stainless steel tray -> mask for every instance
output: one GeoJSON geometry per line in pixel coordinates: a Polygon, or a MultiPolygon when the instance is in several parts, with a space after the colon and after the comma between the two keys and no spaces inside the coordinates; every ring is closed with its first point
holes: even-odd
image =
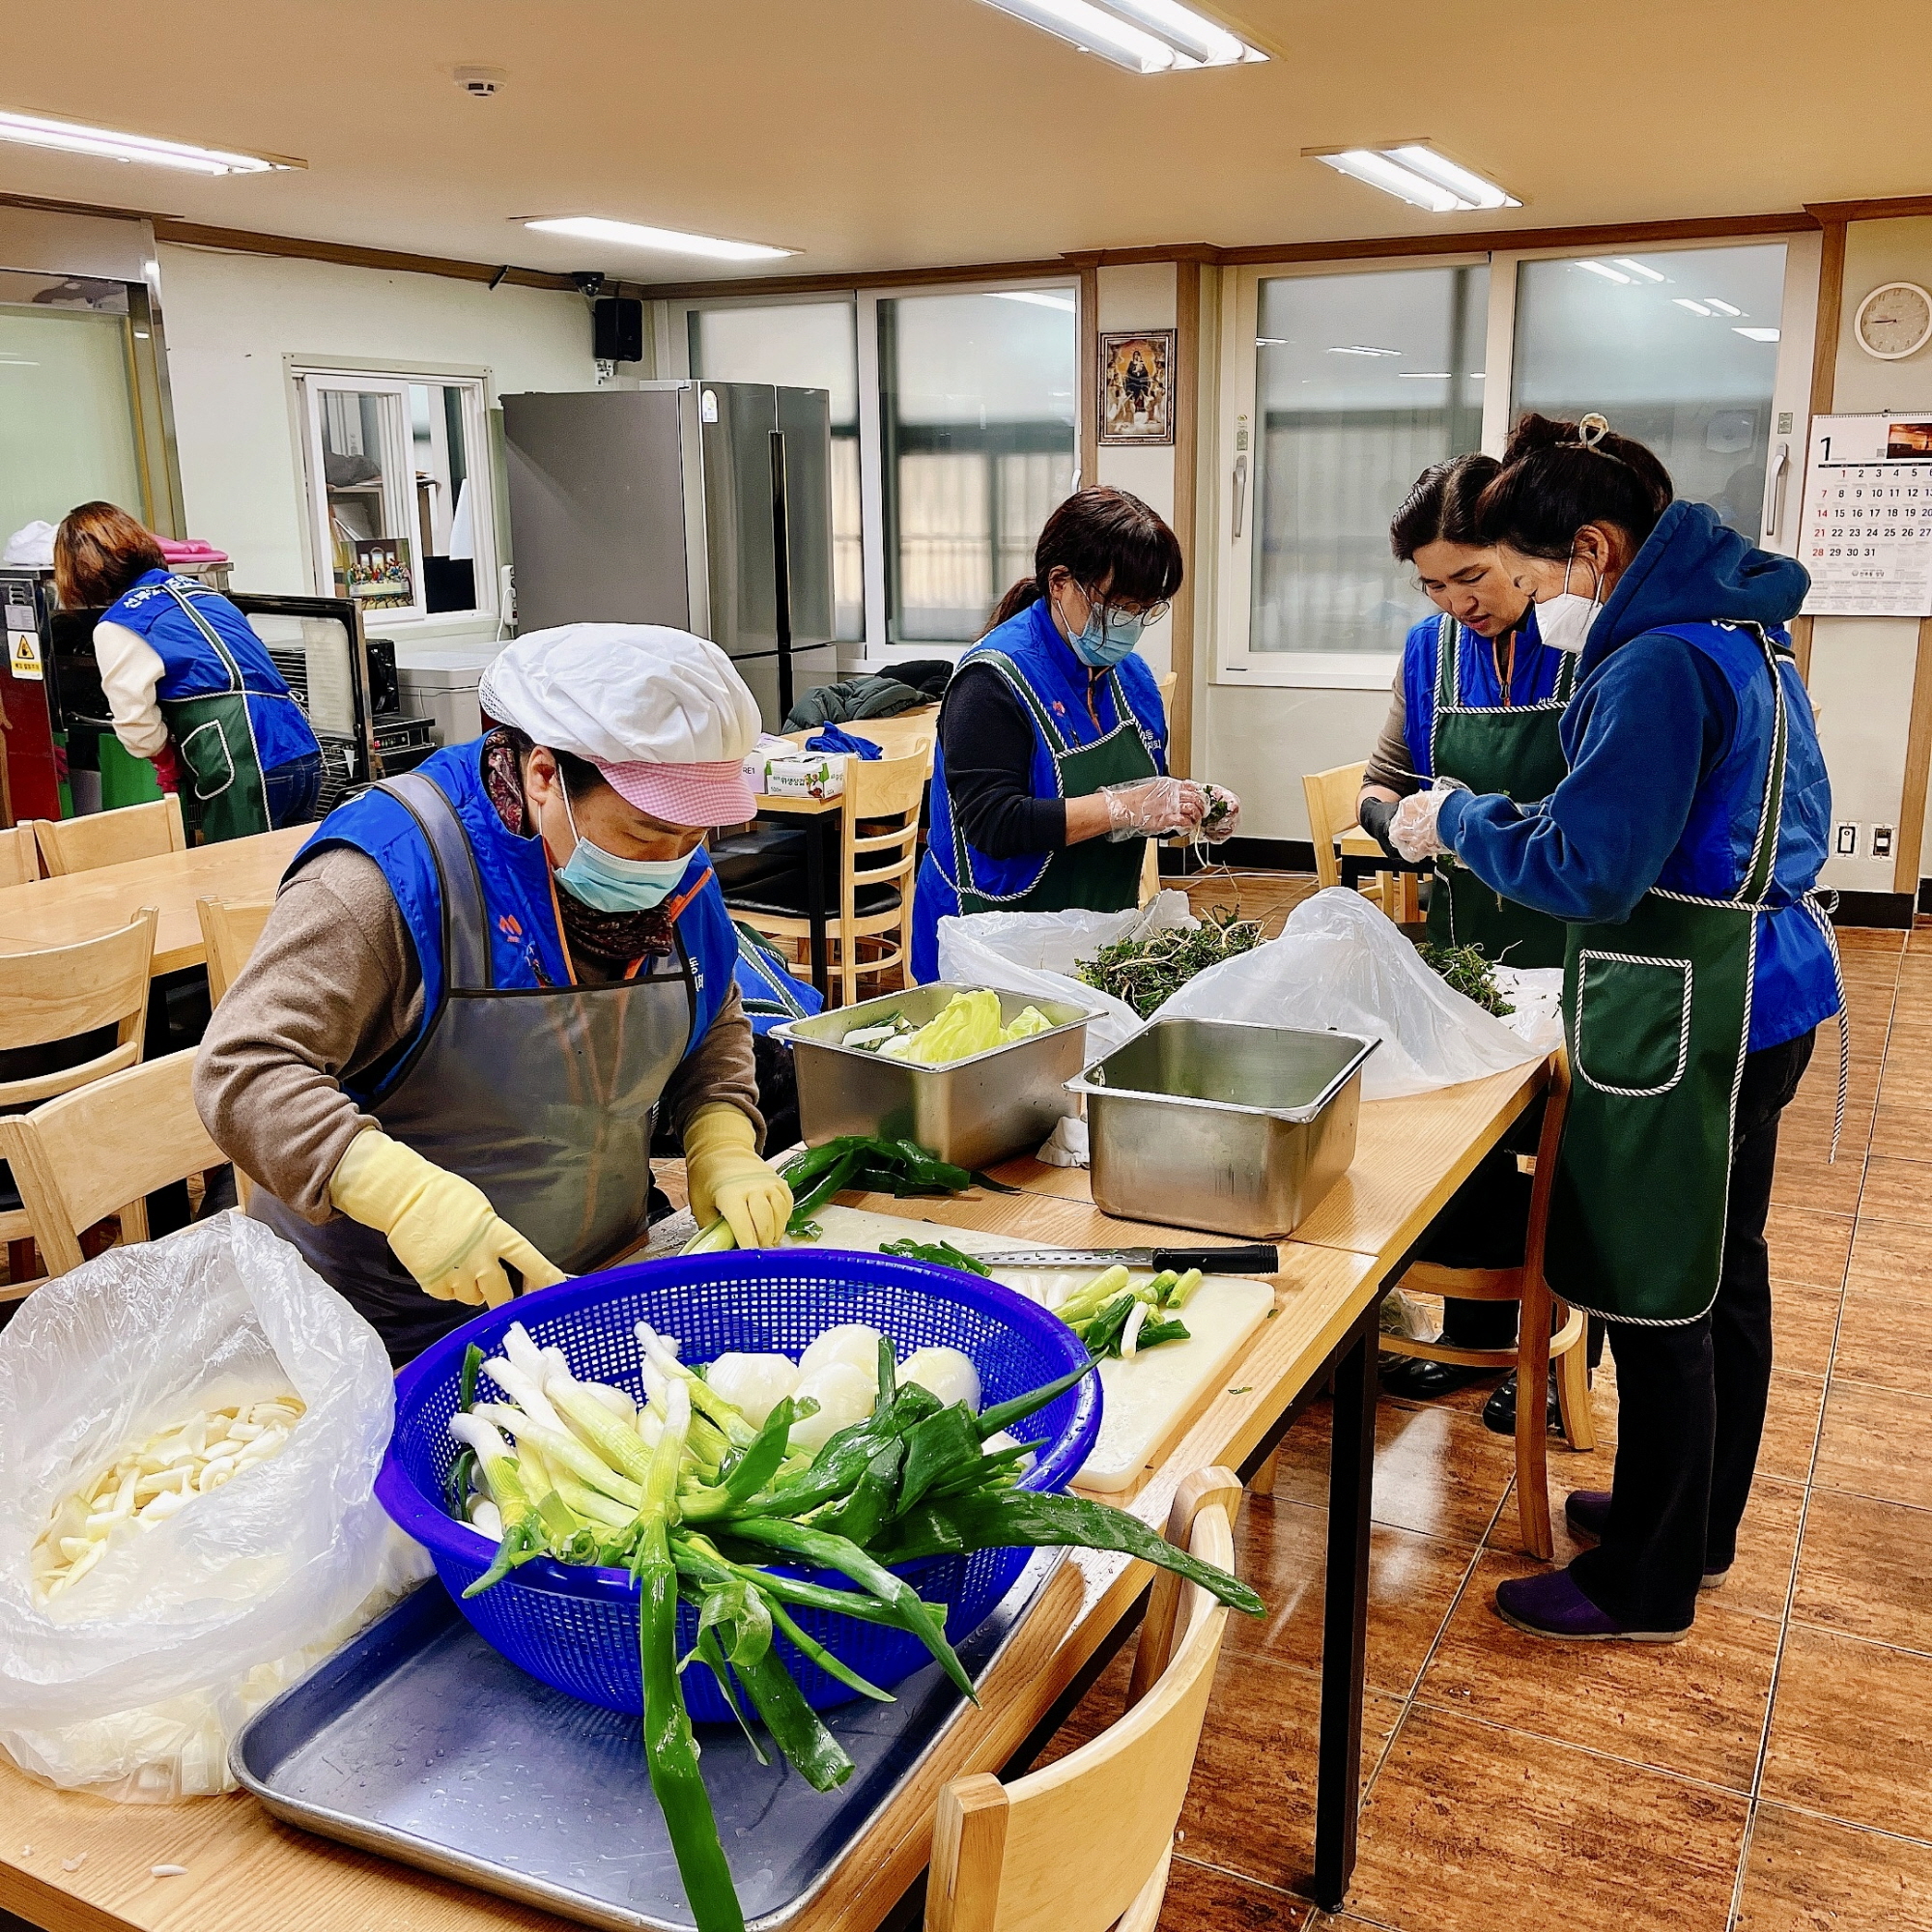
{"type": "Polygon", "coordinates": [[[919,1025],[931,1020],[963,986],[935,982],[775,1027],[770,1037],[789,1042],[794,1051],[803,1138],[812,1146],[843,1134],[874,1134],[912,1139],[956,1165],[978,1170],[1037,1146],[1069,1111],[1065,1083],[1081,1069],[1085,1048],[1085,1025],[1094,1010],[1071,1004],[999,994],[1003,1025],[1033,1004],[1052,1024],[1049,1030],[939,1067],[918,1066],[841,1044],[846,1034],[897,1012],[919,1025]]]}
{"type": "MultiPolygon", "coordinates": [[[[257,1714],[233,1744],[230,1762],[238,1781],[280,1819],[319,1833],[597,1927],[689,1932],[694,1924],[641,1755],[639,1720],[568,1698],[516,1669],[477,1637],[438,1581],[427,1582],[333,1657],[257,1714]]],[[[784,1926],[822,1889],[847,1850],[902,1786],[967,1705],[934,1664],[898,1686],[892,1705],[860,1700],[824,1715],[856,1766],[844,1787],[817,1794],[771,1748],[762,1768],[736,1726],[700,1726],[704,1776],[751,1932],[784,1926]]],[[[992,1667],[1064,1551],[1037,1551],[1010,1592],[957,1651],[976,1683],[992,1667]]]]}

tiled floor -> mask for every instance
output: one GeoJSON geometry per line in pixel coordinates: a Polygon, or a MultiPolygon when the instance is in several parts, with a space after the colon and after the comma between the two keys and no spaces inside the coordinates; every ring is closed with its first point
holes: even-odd
{"type": "MultiPolygon", "coordinates": [[[[1312,1412],[1287,1439],[1272,1493],[1250,1495],[1240,1520],[1240,1567],[1270,1606],[1266,1622],[1232,1624],[1178,1849],[1162,1932],[1379,1926],[1403,1932],[1932,1932],[1932,930],[1841,933],[1852,1017],[1852,1092],[1836,1165],[1826,1165],[1837,1067],[1830,1032],[1784,1126],[1771,1232],[1778,1356],[1770,1426],[1737,1567],[1682,1646],[1554,1646],[1525,1638],[1498,1621],[1489,1601],[1496,1580],[1533,1567],[1516,1547],[1511,1446],[1480,1426],[1481,1388],[1434,1408],[1385,1402],[1378,1439],[1361,1856],[1347,1914],[1330,1918],[1309,1902],[1326,1415],[1312,1412]]],[[[1595,1404],[1605,1446],[1585,1458],[1551,1449],[1559,1560],[1568,1560],[1559,1498],[1571,1487],[1608,1488],[1615,1435],[1615,1381],[1605,1372],[1595,1404]]],[[[1069,1747],[1119,1713],[1124,1663],[1094,1689],[1063,1734],[1069,1747]]],[[[1301,893],[1287,881],[1241,880],[1242,910],[1278,919],[1301,893]]],[[[1208,882],[1196,898],[1228,904],[1234,882],[1208,882]]]]}

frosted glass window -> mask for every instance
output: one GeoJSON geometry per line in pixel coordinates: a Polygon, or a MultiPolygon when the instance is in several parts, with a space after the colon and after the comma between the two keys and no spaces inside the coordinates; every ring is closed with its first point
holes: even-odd
{"type": "Polygon", "coordinates": [[[830,393],[836,636],[853,642],[864,638],[864,554],[854,305],[849,300],[819,303],[691,310],[688,319],[692,375],[725,382],[753,382],[827,389],[830,393]]]}
{"type": "Polygon", "coordinates": [[[1755,542],[1760,534],[1786,251],[1783,243],[1527,262],[1519,270],[1512,414],[1530,410],[1573,419],[1593,410],[1653,449],[1670,471],[1679,497],[1711,503],[1725,523],[1755,542]]]}
{"type": "Polygon", "coordinates": [[[906,298],[879,301],[890,637],[894,644],[973,642],[1003,591],[1032,569],[1034,546],[1048,513],[1071,491],[1075,460],[1076,298],[1070,288],[906,298]]]}
{"type": "Polygon", "coordinates": [[[127,316],[76,308],[0,303],[0,540],[36,519],[57,525],[70,510],[87,500],[114,501],[138,519],[147,517],[130,386],[127,316]]]}
{"type": "Polygon", "coordinates": [[[1468,267],[1270,279],[1260,284],[1256,355],[1260,436],[1253,475],[1254,596],[1250,649],[1262,653],[1387,655],[1399,652],[1407,628],[1432,608],[1389,551],[1388,522],[1422,469],[1480,445],[1488,269],[1468,267]]]}

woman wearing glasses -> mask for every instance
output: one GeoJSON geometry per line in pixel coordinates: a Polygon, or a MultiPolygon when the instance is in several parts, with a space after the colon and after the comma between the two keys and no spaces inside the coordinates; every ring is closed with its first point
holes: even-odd
{"type": "Polygon", "coordinates": [[[1146,504],[1120,489],[1100,485],[1076,493],[1050,515],[1037,546],[1035,574],[1006,593],[984,637],[962,657],[942,708],[932,785],[930,841],[916,887],[912,970],[922,983],[938,977],[937,927],[942,917],[996,911],[1124,910],[1136,905],[1147,838],[1198,831],[1216,843],[1235,831],[1239,808],[1232,793],[1167,776],[1167,725],[1153,672],[1135,652],[1142,631],[1164,614],[1183,574],[1175,532],[1146,504]]]}

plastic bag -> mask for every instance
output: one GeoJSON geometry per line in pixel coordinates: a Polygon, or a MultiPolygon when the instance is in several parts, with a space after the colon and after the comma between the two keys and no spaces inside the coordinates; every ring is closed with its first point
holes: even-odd
{"type": "Polygon", "coordinates": [[[1562,968],[1518,969],[1499,964],[1493,971],[1497,988],[1514,1009],[1502,1022],[1526,1042],[1542,1051],[1551,1051],[1564,1043],[1561,999],[1563,977],[1562,968]]]}
{"type": "Polygon", "coordinates": [[[1185,893],[1166,889],[1143,908],[1109,914],[1076,910],[1054,913],[993,913],[941,919],[938,927],[939,978],[947,983],[969,988],[986,987],[1031,999],[1068,1002],[1100,1011],[1087,1026],[1086,1048],[1090,1063],[1120,1046],[1143,1026],[1129,1005],[1084,983],[1074,975],[1077,964],[1093,958],[1101,947],[1168,928],[1196,926],[1185,893]]]}
{"type": "Polygon", "coordinates": [[[62,1786],[90,1786],[114,1799],[161,1801],[229,1788],[227,1745],[243,1719],[429,1571],[426,1553],[393,1528],[371,1490],[394,1422],[392,1376],[378,1334],[277,1236],[232,1211],[153,1243],[115,1249],[34,1293],[0,1338],[0,1745],[23,1767],[62,1786]],[[294,1389],[306,1406],[282,1449],[153,1528],[122,1530],[87,1577],[48,1603],[40,1601],[32,1579],[31,1548],[59,1506],[130,1445],[202,1408],[294,1389]]]}
{"type": "Polygon", "coordinates": [[[1533,1046],[1430,971],[1398,927],[1355,891],[1331,887],[1295,907],[1279,938],[1202,972],[1156,1009],[1155,1020],[1183,1017],[1248,1021],[1319,1030],[1329,1028],[1382,1041],[1363,1067],[1364,1099],[1400,1097],[1479,1078],[1541,1055],[1547,1049],[1533,1046]]]}

